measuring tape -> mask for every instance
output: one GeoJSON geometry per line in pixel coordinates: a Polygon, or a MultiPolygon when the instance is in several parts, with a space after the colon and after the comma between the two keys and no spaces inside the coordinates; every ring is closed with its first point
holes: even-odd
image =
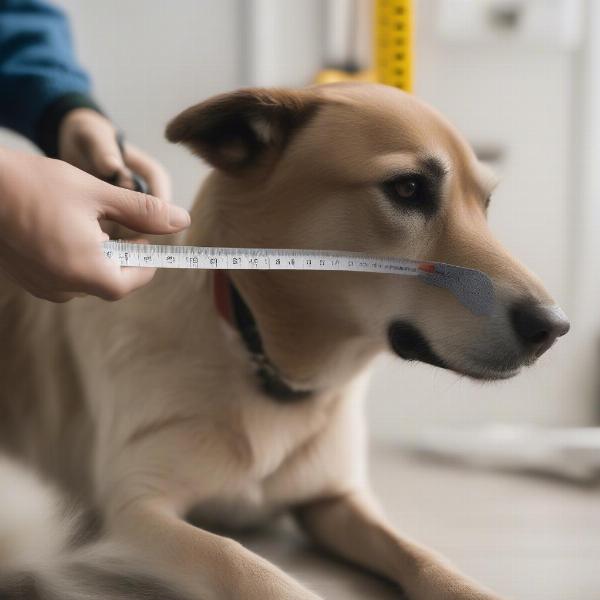
{"type": "MultiPolygon", "coordinates": [[[[480,271],[439,262],[421,261],[390,257],[377,257],[354,253],[316,250],[236,248],[160,245],[136,244],[120,241],[109,241],[104,243],[104,252],[107,258],[115,261],[122,266],[187,269],[333,271],[363,272],[400,275],[417,277],[429,285],[449,289],[461,303],[478,316],[490,315],[494,308],[494,287],[490,278],[480,271]]],[[[376,80],[408,91],[412,91],[412,49],[413,39],[412,0],[376,0],[375,23],[375,68],[376,80]]]]}
{"type": "Polygon", "coordinates": [[[413,0],[376,0],[375,4],[374,27],[374,63],[376,80],[381,83],[397,87],[411,93],[413,91],[413,0]]]}
{"type": "Polygon", "coordinates": [[[452,292],[462,304],[478,316],[490,315],[494,306],[494,287],[489,277],[480,271],[439,262],[421,261],[391,257],[376,257],[358,253],[312,250],[208,247],[192,246],[142,244],[111,240],[103,243],[105,257],[124,267],[146,267],[180,269],[244,270],[341,271],[403,275],[417,277],[430,285],[446,288],[452,292]]]}

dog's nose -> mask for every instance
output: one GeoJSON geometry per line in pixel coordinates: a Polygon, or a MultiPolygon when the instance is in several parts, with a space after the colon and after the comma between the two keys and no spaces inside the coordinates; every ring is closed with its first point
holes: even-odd
{"type": "Polygon", "coordinates": [[[559,306],[546,306],[528,303],[522,303],[512,307],[511,318],[513,327],[520,340],[539,357],[551,347],[557,338],[566,334],[569,330],[570,324],[568,318],[559,306]]]}

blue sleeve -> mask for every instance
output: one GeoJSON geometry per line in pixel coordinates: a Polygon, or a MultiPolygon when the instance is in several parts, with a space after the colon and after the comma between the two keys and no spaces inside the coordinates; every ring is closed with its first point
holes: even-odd
{"type": "Polygon", "coordinates": [[[47,2],[40,0],[0,0],[0,126],[9,128],[32,140],[48,153],[48,146],[54,142],[52,136],[56,134],[59,119],[66,114],[66,110],[81,106],[96,108],[90,96],[90,78],[76,61],[68,20],[61,10],[47,2]],[[42,124],[49,111],[55,113],[42,124]]]}

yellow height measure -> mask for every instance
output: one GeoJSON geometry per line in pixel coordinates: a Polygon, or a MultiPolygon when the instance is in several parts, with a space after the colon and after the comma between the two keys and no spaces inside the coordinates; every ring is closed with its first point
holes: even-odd
{"type": "Polygon", "coordinates": [[[375,74],[376,80],[381,83],[397,87],[408,92],[412,92],[413,86],[413,21],[412,0],[375,0],[374,38],[375,74]]]}

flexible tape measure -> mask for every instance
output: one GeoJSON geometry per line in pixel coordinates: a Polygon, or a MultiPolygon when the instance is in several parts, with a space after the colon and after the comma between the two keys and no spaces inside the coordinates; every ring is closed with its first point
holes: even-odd
{"type": "Polygon", "coordinates": [[[288,249],[237,248],[142,244],[111,240],[103,243],[105,257],[124,267],[148,267],[177,269],[248,270],[349,271],[400,275],[418,277],[428,284],[449,289],[467,308],[477,315],[490,315],[494,305],[494,288],[490,278],[480,271],[439,262],[421,261],[392,257],[380,257],[348,252],[288,249]]]}

